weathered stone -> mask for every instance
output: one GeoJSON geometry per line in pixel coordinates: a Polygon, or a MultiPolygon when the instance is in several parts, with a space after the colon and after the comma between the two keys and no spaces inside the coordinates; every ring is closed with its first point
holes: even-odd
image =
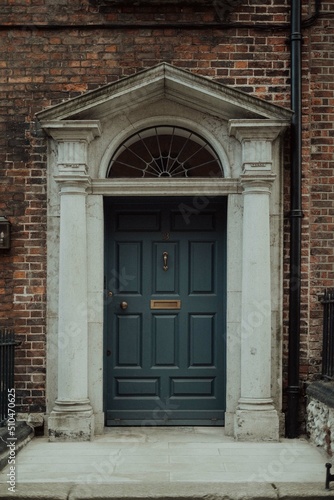
{"type": "Polygon", "coordinates": [[[307,407],[307,428],[311,441],[316,445],[325,449],[329,456],[332,456],[333,452],[332,446],[334,429],[334,384],[330,381],[317,381],[309,386],[307,389],[309,400],[307,407]]]}

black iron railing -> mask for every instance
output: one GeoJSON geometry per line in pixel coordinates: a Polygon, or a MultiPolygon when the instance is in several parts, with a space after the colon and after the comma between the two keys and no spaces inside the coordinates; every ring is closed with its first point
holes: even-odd
{"type": "Polygon", "coordinates": [[[325,378],[334,379],[334,289],[324,291],[324,295],[320,299],[323,305],[323,341],[322,364],[322,376],[325,378]]]}
{"type": "Polygon", "coordinates": [[[0,329],[0,426],[3,425],[8,417],[8,391],[14,388],[14,370],[15,348],[19,343],[15,341],[15,336],[13,331],[8,329],[0,329]]]}

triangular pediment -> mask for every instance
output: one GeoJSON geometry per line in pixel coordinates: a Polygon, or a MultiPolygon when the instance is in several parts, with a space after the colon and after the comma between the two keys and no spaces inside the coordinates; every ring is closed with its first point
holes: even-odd
{"type": "Polygon", "coordinates": [[[151,68],[88,92],[38,113],[37,117],[41,120],[97,120],[123,112],[127,109],[131,109],[163,99],[169,100],[219,117],[227,120],[234,119],[290,119],[291,111],[209,79],[175,67],[166,63],[162,63],[151,68]]]}

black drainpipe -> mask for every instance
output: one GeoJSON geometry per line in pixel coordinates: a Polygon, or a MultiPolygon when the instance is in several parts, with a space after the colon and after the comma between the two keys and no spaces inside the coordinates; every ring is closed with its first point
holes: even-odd
{"type": "Polygon", "coordinates": [[[290,279],[289,302],[289,335],[287,404],[286,427],[286,434],[288,438],[294,438],[298,436],[299,380],[300,321],[301,271],[301,224],[303,215],[302,211],[301,188],[302,154],[302,136],[301,83],[301,47],[302,43],[301,24],[301,0],[291,0],[291,106],[293,113],[291,128],[291,181],[290,244],[290,279]]]}

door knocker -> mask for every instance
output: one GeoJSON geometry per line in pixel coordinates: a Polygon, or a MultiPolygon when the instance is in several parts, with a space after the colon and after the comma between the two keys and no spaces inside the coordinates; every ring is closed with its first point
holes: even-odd
{"type": "Polygon", "coordinates": [[[166,252],[163,252],[163,270],[166,271],[168,270],[168,252],[164,251],[166,252]]]}

